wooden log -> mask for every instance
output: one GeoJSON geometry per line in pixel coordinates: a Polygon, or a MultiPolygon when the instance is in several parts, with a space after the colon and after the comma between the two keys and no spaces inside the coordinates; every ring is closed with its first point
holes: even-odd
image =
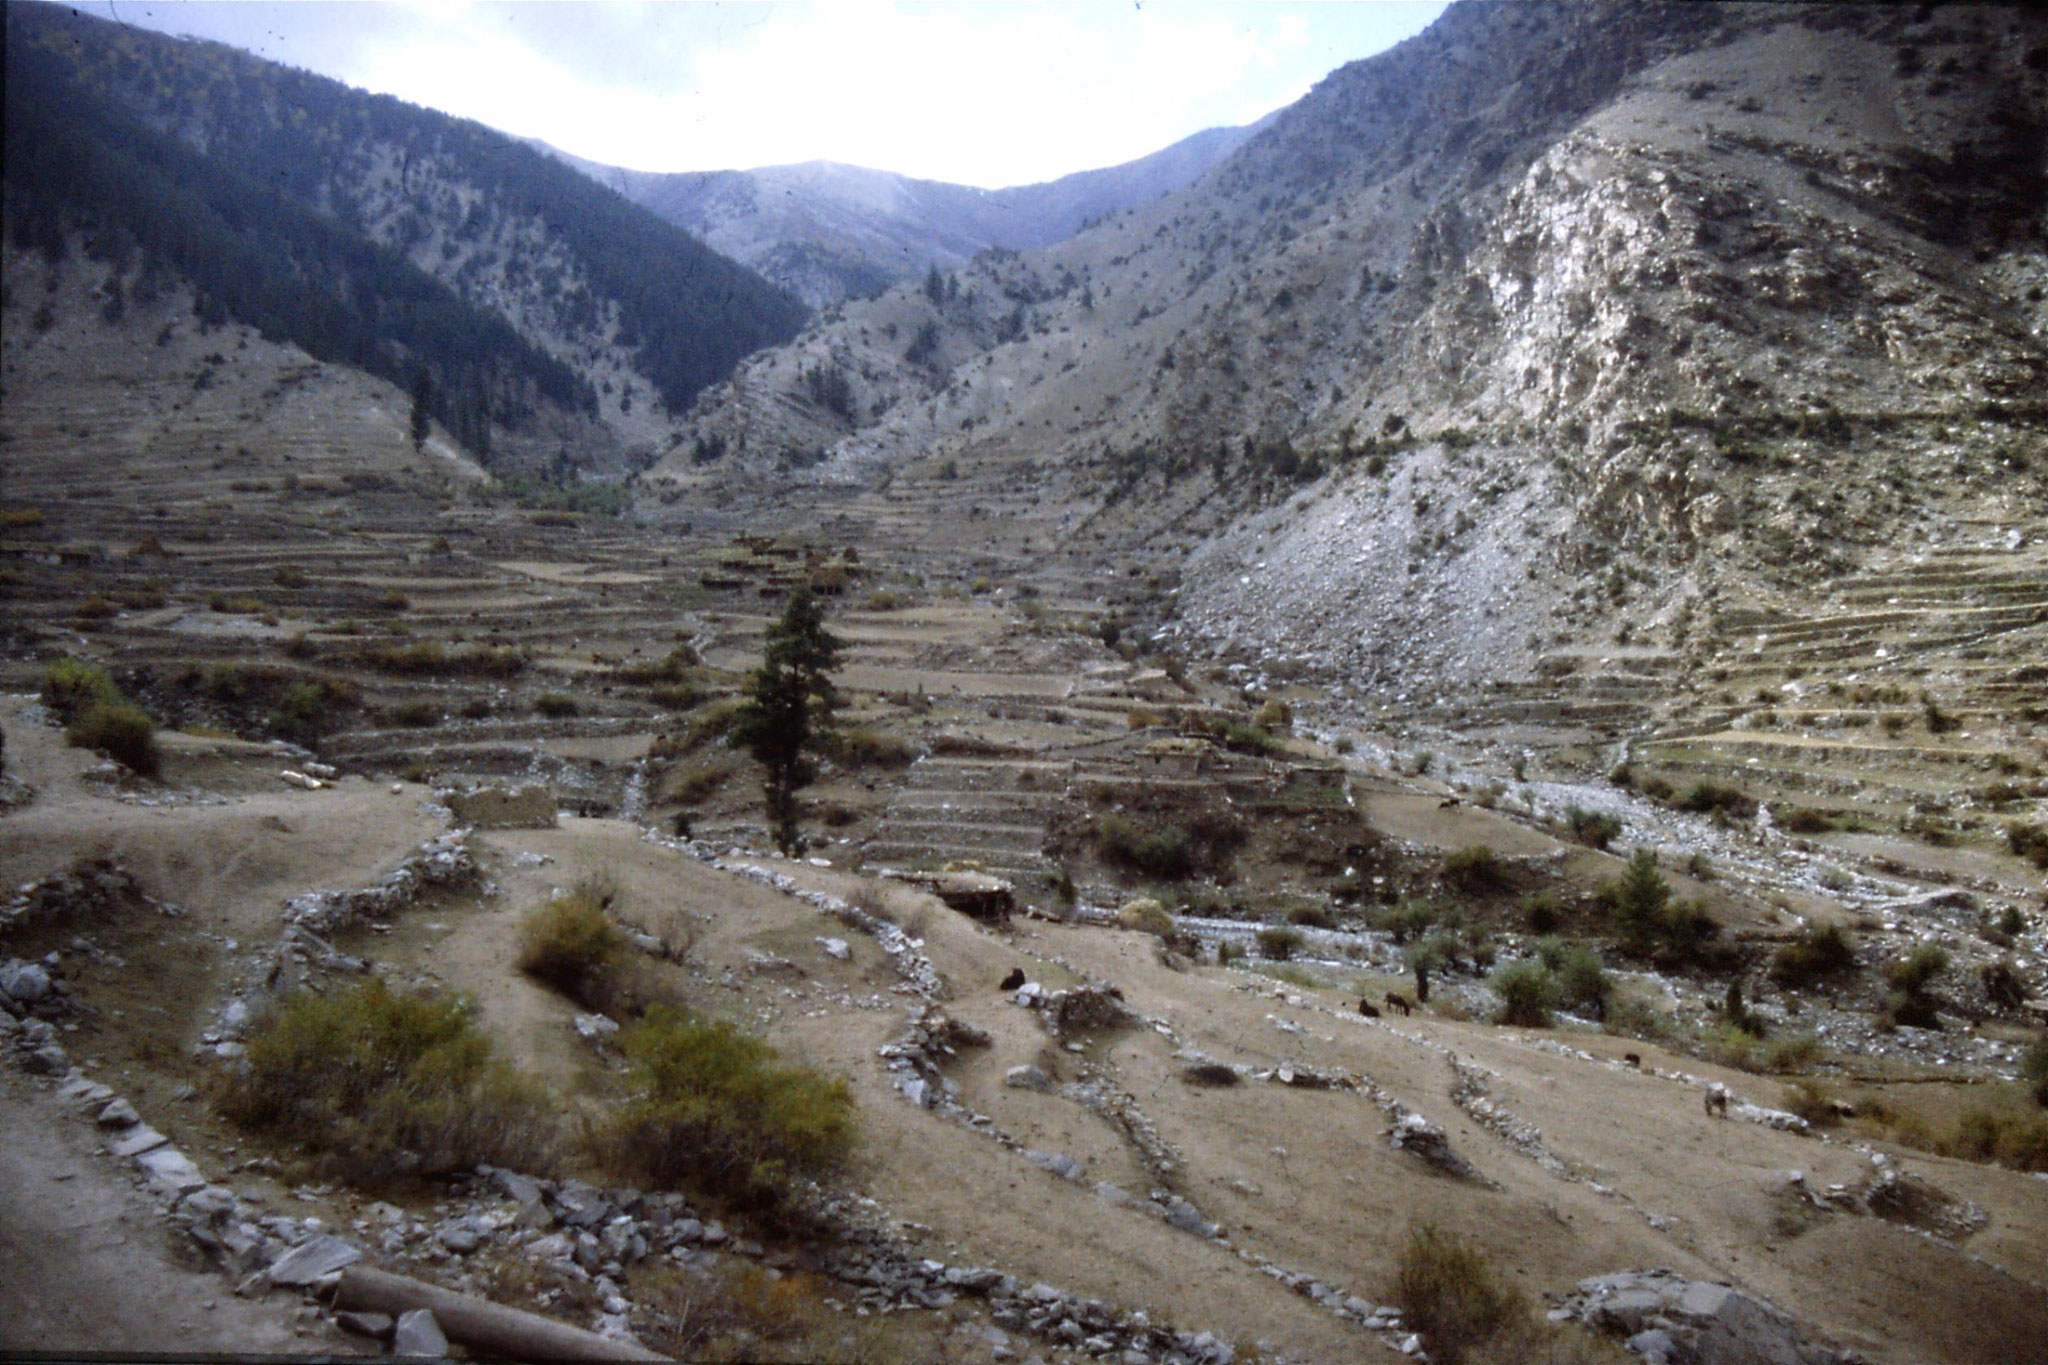
{"type": "Polygon", "coordinates": [[[408,1310],[429,1309],[447,1339],[479,1352],[524,1361],[609,1362],[644,1362],[670,1359],[638,1345],[612,1339],[531,1313],[387,1272],[353,1264],[344,1271],[335,1290],[336,1310],[379,1313],[395,1318],[408,1310]]]}

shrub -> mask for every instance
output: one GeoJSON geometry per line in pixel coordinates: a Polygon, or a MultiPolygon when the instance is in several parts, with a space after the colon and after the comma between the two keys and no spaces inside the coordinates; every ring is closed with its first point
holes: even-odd
{"type": "Polygon", "coordinates": [[[2006,825],[2005,833],[2010,851],[2041,869],[2048,870],[2048,826],[2014,821],[2006,825]]]}
{"type": "Polygon", "coordinates": [[[525,656],[514,650],[475,646],[452,651],[433,641],[420,641],[412,644],[369,647],[357,652],[357,662],[374,670],[405,676],[462,676],[506,678],[521,672],[528,665],[525,656]]]}
{"type": "Polygon", "coordinates": [[[1286,913],[1287,922],[1291,925],[1329,930],[1337,927],[1337,919],[1329,906],[1316,903],[1302,903],[1291,906],[1286,913]]]}
{"type": "Polygon", "coordinates": [[[1171,939],[1177,930],[1172,916],[1157,899],[1139,898],[1125,903],[1117,912],[1118,923],[1123,928],[1152,934],[1162,939],[1171,939]]]}
{"type": "Polygon", "coordinates": [[[1599,954],[1585,945],[1563,945],[1552,961],[1552,954],[1542,954],[1545,964],[1556,977],[1561,1005],[1567,1008],[1592,1012],[1596,1018],[1603,1016],[1612,987],[1599,954]]]}
{"type": "Polygon", "coordinates": [[[1575,838],[1592,848],[1604,850],[1623,830],[1618,818],[1608,813],[1591,811],[1575,805],[1567,808],[1564,818],[1567,827],[1575,838]]]}
{"type": "Polygon", "coordinates": [[[1481,1253],[1461,1240],[1426,1223],[1412,1231],[1400,1257],[1394,1296],[1407,1326],[1423,1335],[1431,1360],[1448,1365],[1458,1365],[1473,1352],[1527,1324],[1528,1306],[1519,1292],[1500,1283],[1481,1253]]]}
{"type": "Polygon", "coordinates": [[[573,717],[579,714],[580,706],[575,698],[566,694],[554,692],[546,692],[536,697],[534,703],[535,709],[542,715],[549,718],[557,719],[573,717]]]}
{"type": "Polygon", "coordinates": [[[588,882],[555,897],[529,914],[521,924],[520,970],[586,1005],[592,1003],[624,946],[623,936],[604,916],[605,895],[588,882]]]}
{"type": "Polygon", "coordinates": [[[1551,1012],[1560,1003],[1561,991],[1555,975],[1539,959],[1522,959],[1498,970],[1489,979],[1489,985],[1502,998],[1503,1006],[1496,1019],[1497,1023],[1543,1028],[1552,1024],[1551,1012]]]}
{"type": "Polygon", "coordinates": [[[2048,1107],[2048,1038],[2037,1038],[2028,1048],[2022,1059],[2020,1070],[2021,1077],[2028,1085],[2035,1101],[2044,1107],[2048,1107]]]}
{"type": "Polygon", "coordinates": [[[619,1036],[637,1093],[610,1124],[608,1155],[626,1173],[664,1187],[687,1186],[746,1208],[772,1213],[786,1206],[799,1177],[824,1174],[842,1165],[856,1138],[853,1101],[846,1083],[804,1067],[783,1064],[772,1046],[724,1021],[706,1022],[659,1005],[619,1036]]]}
{"type": "Polygon", "coordinates": [[[1552,933],[1562,922],[1564,908],[1561,900],[1554,891],[1544,890],[1526,897],[1522,904],[1531,931],[1540,935],[1552,933]]]}
{"type": "Polygon", "coordinates": [[[916,748],[901,738],[865,728],[849,728],[838,732],[833,745],[834,756],[849,766],[893,768],[906,767],[918,757],[916,748]]]}
{"type": "Polygon", "coordinates": [[[1772,980],[1786,986],[1805,987],[1824,977],[1834,976],[1854,970],[1856,964],[1852,945],[1841,926],[1828,925],[1808,928],[1799,939],[1781,946],[1774,953],[1769,971],[1772,980]]]}
{"type": "Polygon", "coordinates": [[[1834,820],[1826,813],[1810,807],[1792,806],[1784,810],[1777,818],[1778,827],[1789,833],[1806,835],[1830,832],[1835,828],[1834,820]]]}
{"type": "Polygon", "coordinates": [[[687,711],[699,705],[703,699],[703,694],[694,684],[688,683],[656,685],[649,690],[648,699],[654,704],[667,710],[678,711],[687,711]]]}
{"type": "Polygon", "coordinates": [[[2014,1115],[1979,1106],[1966,1111],[1958,1118],[1955,1129],[1936,1145],[1943,1154],[1982,1161],[1995,1161],[2018,1170],[2048,1171],[2048,1119],[2038,1115],[2014,1115]]]}
{"type": "Polygon", "coordinates": [[[109,756],[141,776],[154,777],[159,772],[161,756],[155,740],[153,723],[147,714],[132,704],[119,701],[90,703],[67,727],[66,740],[71,747],[93,749],[109,756]]]}
{"type": "Polygon", "coordinates": [[[427,699],[414,699],[396,705],[387,712],[387,718],[391,724],[406,728],[430,728],[439,724],[442,718],[442,712],[438,703],[427,699]]]}
{"type": "Polygon", "coordinates": [[[1304,936],[1299,930],[1291,927],[1270,926],[1259,930],[1255,936],[1261,955],[1273,961],[1287,961],[1304,945],[1304,936]]]}
{"type": "Polygon", "coordinates": [[[1755,817],[1757,806],[1756,801],[1738,788],[1702,779],[1689,788],[1679,803],[1679,808],[1686,811],[1736,819],[1746,819],[1755,817]]]}
{"type": "Polygon", "coordinates": [[[1887,968],[1886,977],[1896,989],[1915,995],[1923,994],[1929,985],[1949,967],[1950,959],[1946,951],[1932,944],[1923,944],[1906,957],[1887,968]]]}
{"type": "Polygon", "coordinates": [[[1146,832],[1121,815],[1112,814],[1102,818],[1097,829],[1098,846],[1106,860],[1124,864],[1149,875],[1165,880],[1180,880],[1195,870],[1194,850],[1185,831],[1173,826],[1146,832]]]}
{"type": "Polygon", "coordinates": [[[466,1001],[452,996],[395,994],[377,977],[331,996],[299,991],[258,1025],[250,1037],[245,1066],[221,1083],[220,1108],[234,1122],[317,1152],[331,1171],[350,1180],[377,1181],[404,1175],[432,1176],[470,1168],[482,1161],[532,1170],[549,1160],[555,1147],[555,1114],[540,1090],[492,1058],[489,1041],[472,1025],[466,1001]]]}
{"type": "Polygon", "coordinates": [[[1509,884],[1507,868],[1492,848],[1484,845],[1473,845],[1456,850],[1445,857],[1442,870],[1447,881],[1470,894],[1481,894],[1506,890],[1509,884]]]}
{"type": "Polygon", "coordinates": [[[41,702],[61,719],[68,721],[92,704],[119,704],[124,698],[105,670],[66,656],[52,662],[46,667],[41,694],[41,702]]]}
{"type": "Polygon", "coordinates": [[[1427,901],[1411,899],[1406,900],[1376,916],[1375,927],[1390,934],[1396,944],[1404,944],[1412,937],[1420,936],[1438,921],[1438,910],[1427,901]]]}

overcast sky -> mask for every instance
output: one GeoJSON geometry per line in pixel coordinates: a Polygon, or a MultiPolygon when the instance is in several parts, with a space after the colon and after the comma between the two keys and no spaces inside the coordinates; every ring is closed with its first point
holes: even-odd
{"type": "Polygon", "coordinates": [[[989,188],[1028,183],[1137,158],[1206,127],[1246,123],[1297,99],[1330,70],[1418,33],[1445,8],[1441,3],[1339,2],[1316,4],[1087,0],[963,4],[836,0],[819,3],[601,3],[321,0],[222,3],[217,0],[98,0],[78,7],[131,24],[223,41],[298,67],[545,141],[595,161],[654,171],[742,168],[826,159],[989,188]]]}

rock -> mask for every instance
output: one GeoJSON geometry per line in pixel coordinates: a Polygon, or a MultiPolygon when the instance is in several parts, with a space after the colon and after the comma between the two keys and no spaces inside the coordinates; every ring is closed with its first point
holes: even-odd
{"type": "Polygon", "coordinates": [[[436,1241],[452,1253],[459,1255],[467,1255],[473,1252],[481,1245],[483,1238],[476,1228],[465,1221],[440,1228],[436,1233],[436,1241]]]}
{"type": "Polygon", "coordinates": [[[1011,1087],[1041,1092],[1049,1091],[1052,1087],[1051,1079],[1036,1065],[1020,1065],[1008,1069],[1005,1074],[1005,1084],[1011,1087]]]}
{"type": "Polygon", "coordinates": [[[394,1356],[437,1359],[447,1356],[449,1344],[429,1309],[414,1309],[399,1315],[393,1327],[391,1339],[391,1352],[394,1356]]]}
{"type": "Polygon", "coordinates": [[[1073,1158],[1064,1154],[1026,1150],[1023,1154],[1028,1161],[1065,1179],[1078,1181],[1084,1178],[1085,1171],[1081,1164],[1073,1158]]]}
{"type": "Polygon", "coordinates": [[[54,1043],[47,1043],[22,1053],[21,1064],[24,1069],[32,1074],[56,1076],[66,1074],[70,1069],[68,1056],[62,1047],[54,1043]]]}
{"type": "Polygon", "coordinates": [[[503,1197],[523,1206],[540,1199],[542,1195],[542,1183],[532,1177],[505,1169],[493,1167],[488,1171],[487,1178],[491,1187],[503,1197]]]}
{"type": "Polygon", "coordinates": [[[96,1121],[99,1126],[110,1128],[128,1128],[140,1123],[140,1116],[131,1103],[123,1098],[115,1098],[105,1105],[96,1116],[96,1121]]]}
{"type": "Polygon", "coordinates": [[[146,1124],[137,1124],[124,1136],[113,1143],[111,1149],[114,1156],[124,1159],[136,1157],[164,1144],[168,1140],[164,1135],[146,1124]]]}
{"type": "Polygon", "coordinates": [[[827,956],[840,961],[847,961],[850,957],[850,947],[846,940],[839,938],[824,938],[819,941],[824,952],[827,956]]]}
{"type": "Polygon", "coordinates": [[[153,1186],[160,1192],[174,1198],[204,1187],[208,1182],[195,1165],[178,1148],[166,1144],[158,1146],[137,1156],[135,1160],[153,1186]]]}
{"type": "Polygon", "coordinates": [[[288,1287],[302,1287],[312,1285],[327,1275],[337,1272],[359,1260],[362,1256],[358,1249],[337,1237],[319,1234],[300,1245],[269,1267],[266,1276],[272,1284],[288,1287]]]}
{"type": "Polygon", "coordinates": [[[1198,1209],[1181,1196],[1173,1195],[1166,1201],[1165,1212],[1168,1223],[1181,1230],[1206,1239],[1213,1239],[1219,1231],[1218,1226],[1202,1217],[1198,1209]]]}
{"type": "Polygon", "coordinates": [[[38,964],[11,961],[0,969],[0,993],[25,1006],[41,1002],[51,994],[52,982],[46,969],[38,964]]]}
{"type": "Polygon", "coordinates": [[[240,1205],[232,1191],[216,1186],[207,1185],[186,1195],[179,1205],[179,1212],[210,1221],[225,1218],[233,1214],[240,1205]]]}
{"type": "Polygon", "coordinates": [[[599,1046],[609,1043],[619,1030],[621,1025],[607,1016],[599,1014],[578,1014],[573,1017],[573,1026],[580,1039],[594,1046],[599,1046]]]}
{"type": "Polygon", "coordinates": [[[602,1192],[579,1182],[569,1182],[556,1191],[553,1202],[555,1214],[564,1223],[575,1228],[589,1228],[599,1226],[617,1214],[618,1210],[602,1192]]]}
{"type": "Polygon", "coordinates": [[[1677,1343],[1668,1332],[1660,1328],[1653,1328],[1638,1333],[1628,1339],[1626,1346],[1630,1352],[1641,1357],[1647,1365],[1673,1365],[1677,1358],[1677,1343]]]}
{"type": "Polygon", "coordinates": [[[354,1334],[382,1340],[388,1338],[396,1325],[390,1316],[378,1313],[345,1311],[336,1315],[336,1324],[343,1330],[354,1334]]]}

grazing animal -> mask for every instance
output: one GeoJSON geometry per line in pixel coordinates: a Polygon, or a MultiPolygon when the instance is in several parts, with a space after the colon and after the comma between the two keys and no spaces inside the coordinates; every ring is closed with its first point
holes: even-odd
{"type": "Polygon", "coordinates": [[[1640,1068],[1642,1060],[1639,1054],[1631,1052],[1624,1054],[1624,1060],[1629,1066],[1640,1068]]]}
{"type": "Polygon", "coordinates": [[[1704,1098],[1705,1113],[1709,1115],[1726,1119],[1730,1093],[1726,1087],[1717,1082],[1709,1087],[1704,1098]]]}
{"type": "Polygon", "coordinates": [[[1014,969],[1000,982],[999,989],[1005,992],[1013,991],[1023,986],[1027,980],[1023,968],[1019,967],[1014,969]]]}
{"type": "Polygon", "coordinates": [[[1380,1011],[1368,1001],[1362,999],[1359,1003],[1358,1009],[1361,1016],[1369,1018],[1380,1018],[1380,1011]]]}
{"type": "Polygon", "coordinates": [[[1406,996],[1393,992],[1388,992],[1385,997],[1385,1002],[1388,1008],[1399,1010],[1404,1017],[1412,1015],[1413,1004],[1406,996]]]}

